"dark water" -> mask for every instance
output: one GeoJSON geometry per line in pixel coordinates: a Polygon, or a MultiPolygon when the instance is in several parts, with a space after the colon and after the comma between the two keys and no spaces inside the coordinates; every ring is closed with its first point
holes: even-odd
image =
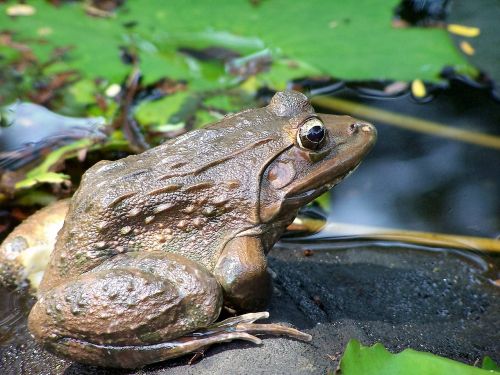
{"type": "Polygon", "coordinates": [[[24,329],[23,326],[25,319],[31,305],[30,300],[25,291],[15,291],[6,289],[2,287],[0,289],[0,344],[15,340],[20,330],[24,329]]]}
{"type": "MultiPolygon", "coordinates": [[[[335,221],[393,228],[496,238],[500,237],[500,148],[492,148],[407,130],[376,122],[379,139],[372,152],[354,174],[332,191],[331,220],[335,221]]],[[[473,131],[500,137],[500,103],[494,101],[485,91],[453,87],[441,93],[429,103],[420,104],[408,97],[390,100],[356,98],[348,93],[340,97],[395,113],[437,122],[449,127],[473,131]]]]}

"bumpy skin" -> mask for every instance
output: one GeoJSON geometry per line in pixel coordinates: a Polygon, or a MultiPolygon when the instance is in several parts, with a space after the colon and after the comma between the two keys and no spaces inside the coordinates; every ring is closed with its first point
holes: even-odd
{"type": "Polygon", "coordinates": [[[315,114],[306,97],[300,93],[289,91],[277,93],[268,107],[240,112],[203,129],[191,132],[143,153],[114,162],[100,162],[85,173],[80,187],[74,196],[39,291],[40,298],[29,316],[29,327],[34,336],[48,349],[60,355],[88,363],[113,366],[136,367],[168,358],[153,351],[154,346],[162,345],[210,325],[217,319],[223,303],[241,311],[260,309],[267,304],[271,289],[265,255],[302,206],[332,187],[357,166],[374,143],[376,132],[372,126],[346,116],[318,115],[325,125],[327,136],[318,150],[309,150],[297,145],[297,133],[306,120],[315,114]],[[128,363],[123,353],[134,353],[134,360],[128,363]]]}

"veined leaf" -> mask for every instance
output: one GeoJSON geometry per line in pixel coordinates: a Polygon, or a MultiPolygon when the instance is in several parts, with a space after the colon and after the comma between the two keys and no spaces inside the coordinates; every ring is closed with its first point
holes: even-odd
{"type": "MultiPolygon", "coordinates": [[[[57,69],[75,69],[88,78],[102,77],[111,82],[121,82],[131,67],[119,59],[124,47],[134,51],[139,55],[140,68],[145,74],[145,83],[167,76],[173,79],[187,79],[192,90],[203,90],[226,87],[235,81],[225,72],[222,61],[200,61],[178,51],[180,47],[198,49],[216,46],[229,49],[246,56],[268,49],[272,60],[271,70],[261,77],[278,87],[288,80],[309,74],[329,75],[345,79],[380,79],[411,80],[418,77],[424,80],[437,80],[443,66],[454,66],[461,71],[470,66],[453,45],[446,30],[413,28],[397,29],[391,26],[392,13],[399,0],[363,0],[351,2],[313,0],[304,2],[293,2],[278,0],[260,2],[256,5],[247,0],[227,0],[219,1],[149,0],[147,6],[138,1],[130,1],[118,10],[115,17],[104,19],[89,17],[80,3],[69,3],[56,8],[43,0],[29,2],[37,10],[33,16],[13,18],[6,14],[7,3],[0,6],[0,23],[3,29],[15,31],[14,40],[25,40],[42,61],[46,61],[55,47],[71,47],[57,69]]],[[[5,46],[0,46],[0,52],[10,49],[5,46]]]]}
{"type": "MultiPolygon", "coordinates": [[[[423,374],[430,375],[492,375],[494,371],[474,367],[455,361],[429,353],[407,349],[397,354],[390,353],[382,344],[378,343],[370,347],[363,346],[356,340],[350,340],[340,363],[341,375],[398,375],[402,374],[409,375],[419,375],[423,374]]],[[[492,361],[488,362],[489,367],[492,361]]]]}

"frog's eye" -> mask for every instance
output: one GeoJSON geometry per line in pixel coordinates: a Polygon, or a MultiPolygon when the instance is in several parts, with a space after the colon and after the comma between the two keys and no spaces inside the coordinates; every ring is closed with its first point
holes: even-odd
{"type": "Polygon", "coordinates": [[[326,132],[324,125],[320,119],[316,117],[311,117],[304,122],[301,126],[297,134],[297,142],[301,148],[312,150],[316,150],[321,147],[325,138],[326,132]]]}

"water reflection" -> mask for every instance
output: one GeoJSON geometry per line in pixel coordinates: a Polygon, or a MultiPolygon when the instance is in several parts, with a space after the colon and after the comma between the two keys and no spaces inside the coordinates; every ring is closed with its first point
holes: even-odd
{"type": "Polygon", "coordinates": [[[19,325],[25,318],[27,310],[26,301],[27,300],[26,293],[19,291],[8,290],[0,286],[0,343],[3,343],[15,336],[15,332],[21,328],[19,325]]]}

